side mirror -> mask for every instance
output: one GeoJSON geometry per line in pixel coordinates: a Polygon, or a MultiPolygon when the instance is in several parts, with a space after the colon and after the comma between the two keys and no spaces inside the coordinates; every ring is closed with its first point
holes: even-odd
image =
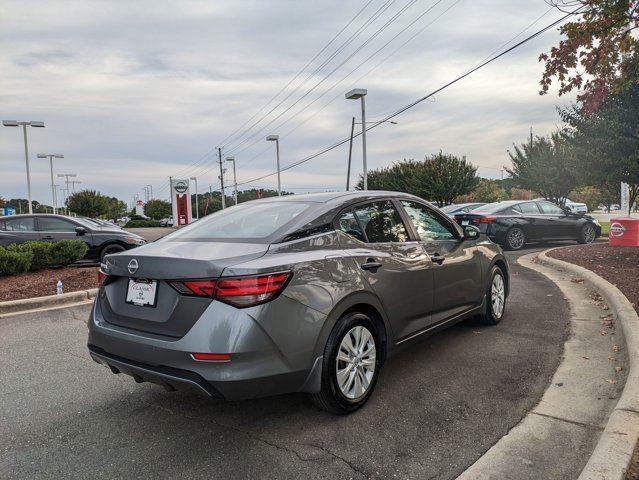
{"type": "Polygon", "coordinates": [[[87,230],[83,227],[76,227],[75,230],[77,236],[82,236],[86,234],[87,232],[87,230]]]}
{"type": "Polygon", "coordinates": [[[563,210],[566,215],[568,215],[572,214],[572,210],[571,212],[570,208],[564,206],[563,209],[563,210]]]}
{"type": "Polygon", "coordinates": [[[464,229],[464,234],[463,239],[466,240],[474,240],[478,239],[481,234],[480,230],[477,227],[473,226],[465,226],[464,229]]]}

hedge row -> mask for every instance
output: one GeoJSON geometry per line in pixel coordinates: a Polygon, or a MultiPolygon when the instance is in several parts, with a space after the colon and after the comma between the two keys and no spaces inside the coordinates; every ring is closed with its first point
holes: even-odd
{"type": "Polygon", "coordinates": [[[57,242],[38,242],[38,241],[13,244],[5,248],[0,247],[0,276],[7,275],[15,275],[24,273],[30,270],[35,271],[49,268],[65,266],[84,258],[88,250],[87,244],[80,240],[65,240],[57,242]]]}
{"type": "Polygon", "coordinates": [[[155,220],[131,220],[125,224],[124,228],[146,228],[159,227],[160,225],[159,221],[155,220]]]}

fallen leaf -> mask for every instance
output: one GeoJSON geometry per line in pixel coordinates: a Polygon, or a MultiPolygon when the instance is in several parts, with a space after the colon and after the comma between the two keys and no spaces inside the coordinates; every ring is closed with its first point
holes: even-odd
{"type": "Polygon", "coordinates": [[[622,371],[622,367],[618,366],[616,368],[615,366],[615,371],[618,373],[622,371]]]}
{"type": "Polygon", "coordinates": [[[612,379],[605,379],[605,381],[611,384],[616,384],[617,382],[616,380],[612,379]]]}
{"type": "Polygon", "coordinates": [[[582,356],[583,359],[589,360],[589,357],[585,356],[582,356]]]}

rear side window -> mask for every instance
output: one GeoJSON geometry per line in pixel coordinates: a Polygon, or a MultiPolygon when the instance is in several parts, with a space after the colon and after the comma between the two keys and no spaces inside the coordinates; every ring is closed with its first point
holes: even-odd
{"type": "Polygon", "coordinates": [[[290,201],[282,202],[262,202],[258,201],[237,205],[214,213],[166,237],[167,240],[178,240],[182,241],[197,240],[230,239],[248,239],[263,240],[279,230],[297,217],[309,207],[307,203],[290,201]]]}
{"type": "Polygon", "coordinates": [[[379,243],[406,242],[409,238],[405,227],[398,212],[390,201],[383,202],[377,202],[354,208],[355,215],[364,232],[369,243],[379,243]]]}
{"type": "Polygon", "coordinates": [[[410,217],[421,240],[426,241],[451,240],[457,238],[451,228],[426,207],[417,203],[409,201],[401,201],[401,203],[409,217],[410,217]]]}
{"type": "Polygon", "coordinates": [[[516,206],[518,206],[520,211],[524,214],[540,214],[540,212],[535,202],[527,202],[525,203],[521,203],[516,206]]]}
{"type": "Polygon", "coordinates": [[[35,222],[33,217],[28,218],[21,218],[9,219],[5,221],[5,230],[8,231],[20,232],[35,231],[35,222]]]}

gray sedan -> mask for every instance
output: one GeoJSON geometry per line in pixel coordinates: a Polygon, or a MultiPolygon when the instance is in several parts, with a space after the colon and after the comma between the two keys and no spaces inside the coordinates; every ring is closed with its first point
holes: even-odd
{"type": "Polygon", "coordinates": [[[101,268],[101,285],[89,321],[88,348],[93,359],[116,373],[130,374],[137,382],[150,381],[170,390],[190,388],[215,398],[239,399],[293,392],[308,392],[319,406],[334,413],[350,413],[363,405],[372,394],[382,365],[401,344],[474,316],[487,324],[496,324],[503,318],[509,282],[508,266],[500,248],[472,226],[463,229],[439,210],[415,196],[393,192],[365,191],[279,197],[248,202],[212,214],[155,242],[131,251],[107,256],[101,268]]]}

